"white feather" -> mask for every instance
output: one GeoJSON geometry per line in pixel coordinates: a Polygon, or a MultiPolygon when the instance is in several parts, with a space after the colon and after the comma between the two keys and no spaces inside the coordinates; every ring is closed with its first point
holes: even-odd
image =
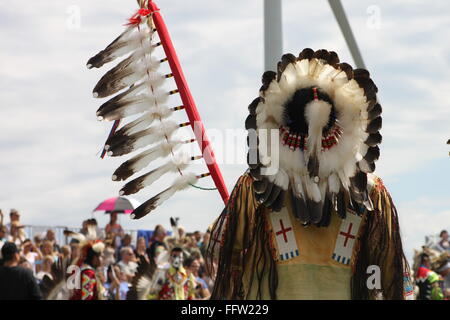
{"type": "Polygon", "coordinates": [[[336,194],[339,192],[340,188],[340,182],[338,176],[335,174],[337,173],[333,173],[329,175],[328,180],[329,191],[332,193],[336,194]]]}
{"type": "Polygon", "coordinates": [[[289,178],[285,171],[281,169],[280,169],[275,176],[274,183],[281,188],[286,191],[288,189],[289,185],[289,178]]]}
{"type": "Polygon", "coordinates": [[[123,132],[127,134],[132,134],[148,128],[153,122],[156,118],[164,119],[170,116],[173,112],[173,110],[164,106],[155,106],[135,120],[129,123],[122,128],[123,132]]]}
{"type": "MultiPolygon", "coordinates": [[[[138,189],[136,192],[142,189],[151,185],[165,174],[169,172],[175,172],[183,170],[188,166],[189,162],[185,160],[181,160],[182,157],[178,156],[172,161],[170,161],[154,170],[153,170],[148,173],[144,175],[145,177],[139,184],[138,189]]],[[[119,193],[121,197],[125,192],[121,190],[119,193]]]]}

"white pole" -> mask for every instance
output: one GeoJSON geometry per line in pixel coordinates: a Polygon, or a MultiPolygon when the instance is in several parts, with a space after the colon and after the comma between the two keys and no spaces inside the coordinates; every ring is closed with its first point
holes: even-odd
{"type": "Polygon", "coordinates": [[[328,1],[338,23],[354,61],[357,67],[365,69],[366,68],[361,54],[354,36],[349,22],[345,13],[345,11],[340,0],[328,0],[328,1]]]}
{"type": "Polygon", "coordinates": [[[276,72],[277,63],[281,58],[283,52],[282,31],[282,11],[281,0],[264,0],[264,70],[267,71],[271,70],[276,72]]]}

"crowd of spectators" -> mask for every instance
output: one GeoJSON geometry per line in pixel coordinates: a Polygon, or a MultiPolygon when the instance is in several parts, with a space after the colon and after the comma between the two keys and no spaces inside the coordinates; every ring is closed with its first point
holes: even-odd
{"type": "MultiPolygon", "coordinates": [[[[156,226],[150,238],[138,237],[134,242],[131,235],[126,233],[118,221],[117,212],[112,212],[110,216],[110,222],[102,229],[96,226],[96,237],[106,243],[102,258],[102,266],[98,268],[97,275],[104,288],[105,299],[116,300],[125,300],[138,267],[138,263],[141,258],[158,262],[158,256],[165,252],[169,252],[174,243],[174,235],[169,236],[167,230],[161,225],[156,226]]],[[[30,240],[20,220],[20,215],[17,210],[12,209],[9,216],[11,222],[4,224],[3,214],[0,210],[0,251],[5,244],[10,252],[7,258],[16,261],[13,266],[22,270],[28,270],[28,274],[32,275],[38,288],[45,275],[52,279],[52,266],[60,258],[69,260],[74,265],[80,255],[80,242],[73,237],[67,244],[58,243],[54,230],[48,229],[44,235],[36,235],[30,240]]],[[[205,264],[204,255],[209,236],[208,232],[202,233],[198,231],[191,233],[186,233],[183,227],[178,227],[179,236],[175,242],[185,249],[184,268],[188,274],[193,274],[196,280],[196,299],[208,299],[213,282],[211,277],[207,275],[205,264]]],[[[81,234],[87,235],[89,231],[88,225],[97,224],[94,218],[82,222],[81,234]]],[[[38,298],[34,287],[29,290],[34,292],[28,298],[38,298]]],[[[0,254],[0,259],[5,266],[5,260],[0,254]]],[[[0,299],[3,297],[0,291],[0,299]]]]}

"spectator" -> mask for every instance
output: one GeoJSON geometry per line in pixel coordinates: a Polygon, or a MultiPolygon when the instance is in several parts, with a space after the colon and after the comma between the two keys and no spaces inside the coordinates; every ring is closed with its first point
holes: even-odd
{"type": "MultiPolygon", "coordinates": [[[[7,241],[6,236],[6,227],[4,225],[0,225],[0,250],[7,241]]],[[[1,250],[0,252],[0,260],[2,259],[1,250]]]]}
{"type": "Polygon", "coordinates": [[[2,211],[0,208],[0,226],[3,226],[4,224],[4,216],[2,211]]]}
{"type": "Polygon", "coordinates": [[[164,246],[160,245],[161,246],[157,246],[155,250],[155,255],[154,259],[155,263],[159,264],[161,268],[166,269],[170,267],[170,263],[169,265],[168,261],[164,260],[164,256],[167,257],[169,253],[168,252],[164,246]],[[159,260],[161,261],[158,261],[160,254],[162,259],[159,260]]]}
{"type": "Polygon", "coordinates": [[[34,271],[31,264],[29,262],[25,257],[21,256],[19,261],[18,266],[19,266],[28,270],[32,271],[34,275],[34,271]]]}
{"type": "MultiPolygon", "coordinates": [[[[10,216],[10,221],[7,225],[6,223],[7,233],[9,236],[11,228],[11,223],[20,219],[20,215],[16,209],[11,209],[10,211],[9,218],[10,216]]],[[[3,213],[2,215],[2,221],[3,219],[3,213]]]]}
{"type": "Polygon", "coordinates": [[[71,247],[68,245],[63,245],[61,248],[61,257],[64,259],[70,259],[71,257],[71,247]]]}
{"type": "Polygon", "coordinates": [[[38,280],[42,280],[46,274],[50,279],[53,279],[53,277],[51,273],[51,268],[54,261],[52,256],[45,256],[42,263],[42,269],[41,271],[37,273],[36,277],[38,280]]]}
{"type": "Polygon", "coordinates": [[[80,233],[86,236],[88,233],[88,227],[87,229],[88,224],[88,220],[84,220],[82,223],[82,228],[80,229],[80,233]]]}
{"type": "Polygon", "coordinates": [[[33,241],[36,247],[40,249],[41,249],[42,245],[42,239],[41,235],[35,235],[33,238],[34,241],[33,241]]]}
{"type": "Polygon", "coordinates": [[[200,250],[202,255],[205,256],[206,254],[206,253],[210,239],[210,234],[209,229],[208,231],[204,233],[202,241],[199,245],[200,250]]]}
{"type": "Polygon", "coordinates": [[[187,236],[185,231],[184,227],[180,226],[178,228],[179,238],[182,239],[187,236]]]}
{"type": "Polygon", "coordinates": [[[441,239],[439,243],[440,247],[444,250],[450,251],[450,247],[449,236],[448,232],[446,230],[442,230],[440,234],[440,237],[441,239]]]}
{"type": "Polygon", "coordinates": [[[58,259],[58,254],[54,251],[54,247],[52,242],[48,240],[44,240],[43,242],[42,249],[42,255],[45,256],[52,256],[55,263],[58,259]]]}
{"type": "Polygon", "coordinates": [[[138,266],[135,260],[135,258],[133,250],[131,247],[123,247],[120,252],[121,257],[121,261],[119,261],[118,265],[120,268],[122,272],[124,272],[128,282],[131,282],[136,272],[138,266]]]}
{"type": "Polygon", "coordinates": [[[59,253],[61,253],[61,249],[59,245],[56,242],[55,233],[52,229],[48,229],[46,235],[45,239],[43,240],[47,240],[50,241],[53,245],[53,251],[59,253]]]}
{"type": "Polygon", "coordinates": [[[196,289],[197,289],[196,294],[197,298],[207,300],[211,295],[207,284],[199,275],[200,263],[197,259],[189,258],[190,259],[186,259],[185,264],[186,270],[189,274],[193,274],[198,285],[196,289]]]}
{"type": "Polygon", "coordinates": [[[167,247],[164,241],[164,240],[166,236],[166,231],[162,225],[157,225],[155,228],[153,236],[151,240],[151,244],[147,250],[148,257],[155,260],[155,251],[156,247],[161,246],[163,246],[167,251],[167,247]]]}
{"type": "Polygon", "coordinates": [[[42,260],[43,256],[40,250],[32,243],[30,239],[26,239],[23,244],[22,247],[22,254],[25,259],[29,262],[34,273],[36,273],[36,262],[42,260]]]}
{"type": "Polygon", "coordinates": [[[116,263],[115,254],[115,250],[112,244],[110,242],[108,245],[107,243],[103,254],[104,256],[103,260],[105,267],[108,267],[116,263]]]}
{"type": "Polygon", "coordinates": [[[42,298],[39,288],[31,270],[28,270],[19,266],[20,256],[19,251],[14,243],[6,243],[2,248],[3,264],[0,268],[0,300],[38,300],[42,298]]]}
{"type": "Polygon", "coordinates": [[[126,300],[126,296],[129,289],[129,285],[127,281],[127,277],[125,275],[117,265],[112,265],[108,267],[107,280],[104,286],[108,293],[107,296],[109,300],[126,300]]]}
{"type": "Polygon", "coordinates": [[[143,256],[148,262],[149,260],[149,258],[147,252],[147,248],[146,241],[144,237],[139,237],[137,241],[135,253],[136,257],[138,257],[143,256]]]}
{"type": "Polygon", "coordinates": [[[107,238],[109,237],[113,239],[114,242],[116,247],[120,247],[120,239],[124,236],[124,232],[122,226],[117,222],[118,218],[118,212],[114,211],[110,213],[110,219],[109,223],[105,226],[105,233],[107,238]]]}
{"type": "Polygon", "coordinates": [[[443,279],[444,285],[444,289],[445,291],[450,290],[450,262],[447,262],[446,264],[441,267],[437,270],[438,274],[440,274],[443,279]]]}
{"type": "Polygon", "coordinates": [[[77,240],[73,239],[72,239],[70,244],[71,254],[71,255],[70,259],[71,263],[76,263],[80,255],[80,246],[77,240]]]}
{"type": "Polygon", "coordinates": [[[125,234],[123,238],[122,240],[121,238],[121,243],[119,247],[117,248],[116,255],[118,257],[120,257],[120,253],[121,249],[125,247],[130,247],[134,252],[135,248],[132,244],[131,245],[132,239],[130,234],[125,234]]]}
{"type": "Polygon", "coordinates": [[[21,246],[22,244],[26,239],[26,234],[24,230],[24,226],[20,224],[19,220],[13,220],[9,225],[9,232],[8,241],[16,244],[16,246],[21,246]]]}
{"type": "Polygon", "coordinates": [[[200,231],[195,231],[193,235],[193,236],[195,240],[197,245],[199,245],[202,239],[202,235],[201,235],[200,231]]]}

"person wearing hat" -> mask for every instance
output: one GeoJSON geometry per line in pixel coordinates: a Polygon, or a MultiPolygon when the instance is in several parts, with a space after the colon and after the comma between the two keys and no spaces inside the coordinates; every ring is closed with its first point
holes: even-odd
{"type": "Polygon", "coordinates": [[[7,242],[2,247],[1,251],[3,259],[0,268],[0,300],[40,300],[42,297],[36,281],[31,270],[26,269],[19,266],[20,256],[17,246],[13,243],[7,242]]]}

